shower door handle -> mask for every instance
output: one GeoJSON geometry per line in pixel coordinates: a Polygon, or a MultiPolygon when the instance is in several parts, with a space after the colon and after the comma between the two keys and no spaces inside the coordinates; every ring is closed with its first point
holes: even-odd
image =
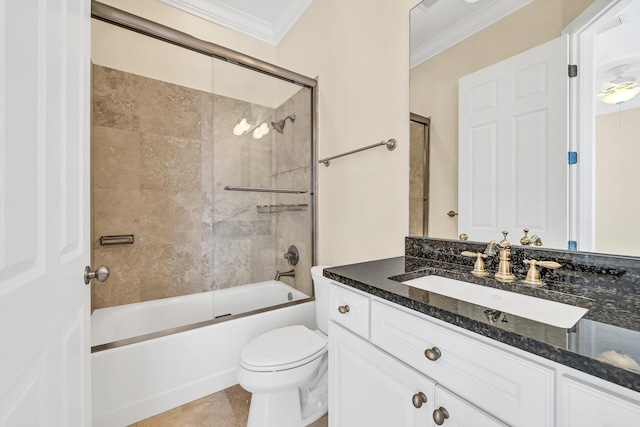
{"type": "Polygon", "coordinates": [[[86,265],[84,272],[84,281],[85,285],[88,285],[92,279],[96,279],[97,281],[102,282],[106,281],[109,277],[110,273],[108,266],[101,265],[93,272],[90,267],[86,265]]]}

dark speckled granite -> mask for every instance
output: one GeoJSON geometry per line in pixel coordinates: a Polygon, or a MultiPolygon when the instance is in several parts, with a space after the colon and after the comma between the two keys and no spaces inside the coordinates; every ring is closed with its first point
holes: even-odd
{"type": "MultiPolygon", "coordinates": [[[[512,271],[518,279],[511,286],[511,290],[522,293],[528,293],[527,286],[520,282],[525,277],[528,267],[523,263],[524,259],[548,260],[560,263],[562,267],[556,270],[541,269],[540,274],[547,290],[559,293],[594,300],[595,304],[586,316],[586,318],[634,330],[640,330],[640,258],[571,251],[556,250],[531,247],[513,246],[511,252],[512,271]]],[[[483,252],[487,244],[443,239],[409,237],[405,238],[405,255],[421,259],[436,260],[459,266],[467,266],[469,272],[473,267],[474,259],[460,256],[461,251],[483,252]]],[[[496,256],[487,259],[485,266],[488,271],[496,272],[498,260],[496,256]]],[[[491,286],[493,282],[499,283],[490,277],[484,284],[491,286]]]]}
{"type": "MultiPolygon", "coordinates": [[[[596,360],[602,352],[613,350],[629,355],[640,363],[640,258],[514,247],[511,254],[515,265],[514,272],[520,280],[526,273],[522,259],[554,260],[563,264],[562,269],[541,274],[547,286],[533,287],[516,283],[506,284],[498,282],[490,276],[486,278],[478,278],[469,274],[475,260],[458,255],[464,250],[483,251],[485,245],[440,239],[408,237],[406,241],[406,256],[324,269],[324,276],[389,301],[553,361],[579,370],[630,389],[640,392],[640,372],[627,370],[596,360]],[[408,286],[400,282],[430,274],[438,275],[589,308],[589,312],[571,331],[520,318],[507,313],[501,315],[502,321],[491,323],[484,314],[485,308],[408,286]]],[[[488,261],[487,268],[495,271],[496,262],[488,261]]]]}

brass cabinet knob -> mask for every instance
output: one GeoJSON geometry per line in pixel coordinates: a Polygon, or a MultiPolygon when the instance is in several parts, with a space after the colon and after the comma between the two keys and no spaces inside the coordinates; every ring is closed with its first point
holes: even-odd
{"type": "Polygon", "coordinates": [[[422,392],[417,392],[419,393],[413,395],[412,400],[412,402],[415,408],[419,408],[418,409],[422,407],[422,404],[427,402],[427,398],[425,394],[422,392]]]}
{"type": "Polygon", "coordinates": [[[344,306],[340,306],[339,305],[338,310],[341,314],[345,314],[349,312],[350,311],[350,307],[349,306],[345,304],[344,306]]]}
{"type": "Polygon", "coordinates": [[[443,407],[434,410],[433,415],[433,419],[436,425],[441,425],[443,424],[445,420],[449,418],[449,414],[447,410],[443,407]]]}
{"type": "Polygon", "coordinates": [[[438,347],[434,347],[430,349],[426,349],[424,353],[427,359],[431,361],[436,361],[443,355],[438,347]]]}

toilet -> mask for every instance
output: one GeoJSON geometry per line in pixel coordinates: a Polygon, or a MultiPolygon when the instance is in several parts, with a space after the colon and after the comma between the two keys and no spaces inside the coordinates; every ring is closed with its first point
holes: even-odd
{"type": "Polygon", "coordinates": [[[287,326],[266,332],[253,339],[242,349],[237,370],[237,379],[239,384],[252,394],[247,427],[300,427],[309,425],[327,413],[328,387],[327,381],[328,359],[328,341],[327,336],[329,309],[328,304],[329,280],[321,275],[325,266],[316,266],[311,268],[311,272],[315,293],[316,318],[318,330],[311,330],[302,325],[287,326]]]}

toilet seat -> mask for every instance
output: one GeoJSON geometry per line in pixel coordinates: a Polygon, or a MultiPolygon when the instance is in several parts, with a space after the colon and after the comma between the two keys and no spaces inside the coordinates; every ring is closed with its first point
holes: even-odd
{"type": "Polygon", "coordinates": [[[265,372],[286,370],[301,366],[322,356],[327,350],[327,339],[302,325],[294,325],[273,330],[265,333],[255,338],[244,347],[240,355],[240,365],[248,370],[265,372]]]}

